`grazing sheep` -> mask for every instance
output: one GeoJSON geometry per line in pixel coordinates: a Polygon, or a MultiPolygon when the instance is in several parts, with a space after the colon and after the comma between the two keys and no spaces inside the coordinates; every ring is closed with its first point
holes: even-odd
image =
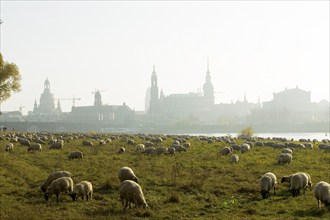
{"type": "Polygon", "coordinates": [[[249,144],[245,143],[241,145],[240,148],[241,153],[243,153],[249,151],[251,147],[250,146],[249,144]]]}
{"type": "Polygon", "coordinates": [[[121,154],[125,152],[126,151],[124,147],[120,147],[118,151],[119,154],[121,154]]]}
{"type": "Polygon", "coordinates": [[[99,143],[99,145],[105,145],[106,143],[106,141],[104,140],[100,140],[99,143]]]}
{"type": "Polygon", "coordinates": [[[282,151],[282,153],[288,153],[292,155],[293,153],[292,149],[288,148],[284,148],[282,151]]]}
{"type": "Polygon", "coordinates": [[[143,144],[137,144],[136,147],[136,151],[139,152],[143,152],[145,149],[145,145],[143,144]]]}
{"type": "Polygon", "coordinates": [[[20,144],[20,145],[25,146],[30,146],[30,141],[28,139],[22,138],[18,138],[18,140],[20,144]]]}
{"type": "Polygon", "coordinates": [[[64,143],[59,141],[60,142],[55,142],[50,145],[49,148],[50,149],[63,149],[64,145],[64,143]]]}
{"type": "Polygon", "coordinates": [[[5,150],[5,151],[10,152],[12,151],[14,147],[13,143],[8,143],[7,145],[6,143],[5,150]]]}
{"type": "Polygon", "coordinates": [[[147,155],[155,154],[156,150],[156,148],[152,147],[148,147],[150,148],[147,148],[142,152],[147,155]]]}
{"type": "Polygon", "coordinates": [[[138,182],[138,177],[134,174],[133,170],[129,167],[122,167],[118,172],[118,177],[120,181],[121,182],[122,182],[126,180],[132,180],[136,182],[137,184],[138,182]]]}
{"type": "Polygon", "coordinates": [[[30,146],[29,146],[27,150],[28,152],[33,151],[42,151],[42,147],[41,144],[37,143],[38,144],[33,144],[30,146]]]}
{"type": "Polygon", "coordinates": [[[277,183],[277,180],[275,174],[271,173],[272,172],[267,172],[261,177],[260,182],[261,191],[260,191],[263,198],[264,199],[270,197],[269,192],[273,187],[274,191],[274,195],[276,194],[276,190],[275,187],[277,183]]]}
{"type": "Polygon", "coordinates": [[[191,146],[191,144],[189,143],[183,143],[182,146],[186,148],[190,148],[191,146]]]}
{"type": "Polygon", "coordinates": [[[76,151],[74,152],[70,152],[68,156],[69,161],[71,159],[83,159],[83,153],[80,151],[76,151]]]}
{"type": "Polygon", "coordinates": [[[168,150],[168,154],[174,156],[175,154],[175,148],[173,147],[169,147],[168,150]]]}
{"type": "Polygon", "coordinates": [[[148,208],[148,206],[144,197],[144,195],[142,189],[139,184],[131,180],[126,180],[122,182],[119,189],[121,202],[122,202],[123,209],[124,211],[127,207],[128,205],[130,208],[130,204],[133,203],[137,208],[141,207],[146,208],[148,208]]]}
{"type": "Polygon", "coordinates": [[[70,195],[73,201],[74,201],[79,197],[81,197],[83,201],[85,196],[86,198],[86,200],[92,199],[93,192],[93,188],[91,183],[88,181],[82,181],[74,186],[72,191],[70,195]]]}
{"type": "MultiPolygon", "coordinates": [[[[292,174],[288,176],[283,176],[281,180],[281,184],[282,183],[286,182],[289,183],[289,189],[291,185],[291,178],[294,174],[292,174]]],[[[307,184],[311,191],[312,187],[312,183],[310,175],[308,173],[298,172],[299,173],[294,173],[297,174],[302,173],[306,175],[307,175],[308,179],[307,184]]]]}
{"type": "Polygon", "coordinates": [[[134,145],[135,143],[135,141],[130,139],[128,141],[127,139],[127,144],[130,145],[134,145]]]}
{"type": "Polygon", "coordinates": [[[72,174],[70,172],[66,171],[59,171],[55,172],[49,175],[45,182],[42,184],[41,189],[45,194],[47,188],[51,183],[52,181],[57,179],[61,177],[72,177],[72,174]]]}
{"type": "Polygon", "coordinates": [[[319,181],[315,186],[314,191],[314,195],[318,203],[318,208],[322,208],[321,207],[322,202],[325,206],[326,208],[327,206],[329,210],[330,208],[330,184],[324,181],[319,181]]]}
{"type": "Polygon", "coordinates": [[[70,178],[72,177],[61,177],[51,182],[50,186],[48,186],[44,195],[45,200],[48,201],[50,197],[54,194],[56,195],[56,200],[58,203],[58,198],[61,192],[63,192],[66,194],[71,193],[73,189],[73,180],[70,178]]]}
{"type": "Polygon", "coordinates": [[[277,159],[277,160],[280,165],[282,164],[286,164],[284,163],[290,164],[290,163],[292,160],[292,154],[287,153],[283,153],[279,155],[277,159]]]}
{"type": "Polygon", "coordinates": [[[234,155],[231,155],[230,159],[230,163],[238,163],[239,159],[239,156],[236,154],[232,154],[234,155]]]}
{"type": "Polygon", "coordinates": [[[232,153],[232,148],[230,147],[225,147],[221,149],[221,154],[224,155],[230,155],[228,154],[232,153]]]}
{"type": "Polygon", "coordinates": [[[177,152],[182,152],[188,150],[186,148],[181,145],[176,145],[171,147],[174,147],[177,152]]]}
{"type": "Polygon", "coordinates": [[[83,143],[82,141],[83,146],[89,146],[93,147],[94,146],[93,142],[84,140],[83,143]]]}
{"type": "Polygon", "coordinates": [[[152,147],[155,145],[151,142],[148,141],[144,143],[144,144],[146,148],[152,147]]]}
{"type": "Polygon", "coordinates": [[[299,172],[292,175],[290,181],[290,186],[289,190],[292,192],[292,196],[295,197],[299,195],[300,193],[300,191],[302,188],[305,195],[305,190],[308,185],[309,179],[308,175],[306,175],[306,173],[299,172]]]}
{"type": "Polygon", "coordinates": [[[168,148],[164,147],[158,147],[157,149],[156,147],[155,153],[156,151],[156,155],[167,154],[168,152],[168,148]]]}

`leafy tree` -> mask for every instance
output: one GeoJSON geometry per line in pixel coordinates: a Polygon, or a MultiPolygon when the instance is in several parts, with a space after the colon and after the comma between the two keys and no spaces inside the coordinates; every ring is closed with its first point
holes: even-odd
{"type": "Polygon", "coordinates": [[[5,100],[9,98],[12,94],[12,92],[17,92],[21,91],[21,83],[20,85],[21,76],[18,68],[16,64],[12,63],[9,63],[4,61],[1,52],[0,55],[0,103],[5,100]]]}
{"type": "Polygon", "coordinates": [[[250,127],[245,127],[247,128],[243,128],[240,132],[238,136],[238,138],[243,139],[248,139],[252,138],[252,137],[254,133],[252,128],[250,127]]]}

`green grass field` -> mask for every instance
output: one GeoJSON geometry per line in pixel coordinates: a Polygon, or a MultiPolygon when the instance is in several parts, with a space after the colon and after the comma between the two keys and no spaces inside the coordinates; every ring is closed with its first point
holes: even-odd
{"type": "MultiPolygon", "coordinates": [[[[105,145],[97,145],[98,141],[85,137],[65,142],[63,150],[49,150],[47,144],[43,146],[43,152],[27,152],[27,147],[14,143],[14,150],[10,152],[5,152],[5,145],[10,141],[0,140],[0,220],[11,219],[80,219],[188,219],[330,219],[330,211],[323,207],[319,210],[312,190],[307,189],[306,193],[294,198],[288,190],[288,183],[280,184],[282,176],[301,171],[310,174],[314,185],[322,180],[330,183],[330,153],[319,150],[316,143],[313,149],[294,149],[293,160],[289,165],[278,165],[276,159],[282,150],[268,147],[254,147],[248,152],[243,154],[237,153],[240,157],[239,163],[230,165],[228,156],[222,156],[218,151],[229,144],[218,141],[209,144],[205,141],[199,141],[194,137],[190,137],[187,141],[191,143],[191,147],[186,152],[178,153],[174,156],[164,155],[145,155],[136,152],[135,145],[127,145],[127,139],[133,139],[135,144],[146,142],[136,136],[118,135],[119,138],[105,145]],[[55,195],[46,203],[40,187],[49,174],[61,170],[67,170],[73,174],[74,184],[86,179],[93,184],[94,192],[92,201],[83,201],[79,198],[75,203],[68,195],[61,195],[57,204],[55,195]],[[130,166],[139,178],[139,181],[150,209],[129,209],[124,212],[119,198],[118,188],[120,184],[116,174],[122,166],[130,166]],[[271,190],[271,197],[263,200],[260,194],[260,188],[259,184],[260,176],[267,172],[273,172],[277,177],[278,183],[276,196],[271,190]],[[81,150],[84,154],[83,160],[68,160],[67,156],[70,151],[81,150]],[[95,143],[93,147],[82,146],[82,140],[91,140],[95,143]],[[121,146],[126,147],[126,152],[122,154],[116,153],[121,146]]],[[[155,145],[159,146],[170,146],[173,141],[172,137],[168,137],[164,142],[155,145]]],[[[104,139],[112,135],[106,133],[104,139]]],[[[243,140],[235,140],[241,144],[243,140]]]]}

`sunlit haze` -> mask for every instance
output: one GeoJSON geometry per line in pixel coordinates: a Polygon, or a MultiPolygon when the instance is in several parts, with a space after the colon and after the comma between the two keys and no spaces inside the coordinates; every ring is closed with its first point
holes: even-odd
{"type": "MultiPolygon", "coordinates": [[[[215,103],[228,103],[243,99],[245,94],[249,102],[268,101],[272,99],[274,92],[279,92],[285,89],[298,87],[311,93],[312,102],[318,102],[323,99],[329,100],[329,1],[185,1],[180,2],[170,1],[125,1],[121,2],[111,1],[90,2],[86,1],[5,1],[1,0],[1,52],[5,60],[17,64],[20,70],[22,90],[1,104],[1,111],[13,111],[24,105],[23,114],[33,110],[33,105],[36,99],[38,104],[47,77],[50,82],[50,88],[56,99],[82,98],[75,105],[80,106],[93,105],[95,89],[101,90],[103,104],[118,105],[125,103],[136,111],[144,110],[146,93],[154,64],[158,78],[158,86],[165,94],[197,92],[201,89],[205,80],[208,58],[212,82],[216,93],[215,103]]],[[[71,111],[72,100],[61,100],[62,111],[71,111]]]]}

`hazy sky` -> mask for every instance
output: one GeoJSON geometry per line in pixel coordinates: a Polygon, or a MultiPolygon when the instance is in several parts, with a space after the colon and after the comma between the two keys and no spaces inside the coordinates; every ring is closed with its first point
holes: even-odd
{"type": "MultiPolygon", "coordinates": [[[[63,98],[81,97],[76,106],[94,105],[94,97],[92,93],[96,89],[105,90],[102,94],[103,104],[118,105],[125,103],[136,110],[144,110],[146,90],[150,85],[152,66],[156,66],[159,87],[166,94],[195,92],[202,87],[205,80],[207,57],[209,57],[211,76],[216,93],[216,103],[227,103],[243,99],[245,92],[249,102],[272,100],[273,92],[278,92],[288,88],[298,87],[311,92],[313,101],[318,102],[322,99],[329,99],[329,1],[184,1],[180,2],[170,1],[126,1],[122,2],[108,1],[91,2],[85,1],[1,1],[1,18],[4,23],[1,26],[1,51],[6,61],[14,62],[19,66],[22,77],[22,91],[1,104],[1,111],[17,110],[20,105],[25,106],[22,113],[32,110],[35,99],[39,102],[44,82],[47,76],[51,84],[51,91],[56,99],[63,98]]],[[[62,110],[70,112],[72,101],[61,101],[62,110]]]]}

